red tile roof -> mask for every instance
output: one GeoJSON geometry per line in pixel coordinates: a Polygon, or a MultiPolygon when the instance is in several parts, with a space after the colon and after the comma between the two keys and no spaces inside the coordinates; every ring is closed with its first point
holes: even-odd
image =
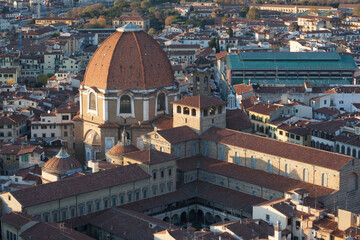
{"type": "Polygon", "coordinates": [[[177,162],[179,170],[186,172],[195,170],[199,165],[199,169],[205,171],[234,179],[252,184],[281,192],[286,192],[298,188],[303,188],[309,190],[309,197],[319,197],[326,196],[334,192],[334,190],[329,188],[319,186],[309,183],[274,174],[269,173],[259,170],[254,169],[247,167],[242,166],[227,162],[222,161],[202,156],[201,158],[195,157],[191,157],[183,159],[178,160],[177,162]]]}
{"type": "Polygon", "coordinates": [[[233,87],[237,95],[241,95],[245,93],[253,91],[253,87],[250,85],[240,84],[236,84],[238,85],[233,85],[233,87]]]}
{"type": "Polygon", "coordinates": [[[88,64],[83,83],[88,86],[92,86],[104,89],[132,89],[143,90],[174,85],[174,78],[172,68],[166,54],[154,39],[143,31],[129,32],[121,32],[117,31],[104,41],[96,51],[88,64]]]}
{"type": "Polygon", "coordinates": [[[39,220],[27,214],[19,212],[12,212],[10,213],[5,215],[1,218],[1,222],[3,222],[18,229],[27,224],[33,221],[39,221],[39,220]]]}
{"type": "Polygon", "coordinates": [[[163,152],[158,151],[153,149],[147,149],[143,150],[130,153],[125,154],[124,157],[132,159],[136,161],[142,162],[146,164],[157,164],[163,162],[170,161],[178,159],[178,157],[174,155],[163,152]]]}
{"type": "Polygon", "coordinates": [[[146,173],[136,164],[119,167],[87,175],[66,179],[59,181],[45,184],[11,192],[14,198],[21,203],[22,207],[26,207],[41,204],[47,202],[94,191],[131,182],[137,181],[149,178],[151,176],[146,173]]]}
{"type": "Polygon", "coordinates": [[[272,139],[242,132],[239,132],[228,129],[221,129],[216,127],[212,127],[200,136],[201,139],[224,144],[243,148],[275,156],[293,160],[334,170],[338,170],[351,160],[353,159],[352,157],[330,152],[290,143],[282,142],[272,139]]]}
{"type": "Polygon", "coordinates": [[[157,131],[157,135],[158,134],[170,143],[173,144],[198,139],[198,134],[193,131],[193,130],[186,126],[181,126],[183,127],[179,127],[173,128],[157,131]]]}
{"type": "Polygon", "coordinates": [[[246,109],[248,110],[246,111],[253,112],[265,115],[269,115],[274,112],[278,110],[278,109],[282,107],[282,106],[277,105],[268,103],[259,103],[254,106],[246,109]]]}
{"type": "Polygon", "coordinates": [[[226,105],[226,102],[220,99],[213,96],[202,96],[198,95],[196,96],[192,96],[186,97],[182,99],[175,101],[171,102],[174,104],[177,104],[191,107],[204,108],[212,107],[215,106],[226,105]]]}

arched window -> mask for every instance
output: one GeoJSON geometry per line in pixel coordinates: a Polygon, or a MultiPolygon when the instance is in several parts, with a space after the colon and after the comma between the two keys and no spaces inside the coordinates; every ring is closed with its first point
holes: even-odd
{"type": "Polygon", "coordinates": [[[191,111],[191,115],[194,116],[196,116],[196,109],[192,109],[191,111]]]}
{"type": "Polygon", "coordinates": [[[350,147],[347,147],[347,155],[351,155],[351,151],[350,147]]]}
{"type": "Polygon", "coordinates": [[[287,164],[285,164],[285,176],[287,176],[288,178],[290,170],[289,168],[289,165],[287,164]]]}
{"type": "Polygon", "coordinates": [[[336,152],[339,153],[340,151],[340,145],[338,143],[336,146],[336,152]]]}
{"type": "Polygon", "coordinates": [[[273,168],[271,160],[268,160],[267,170],[270,174],[271,173],[273,172],[273,168]]]}
{"type": "Polygon", "coordinates": [[[130,113],[132,112],[131,105],[131,100],[130,96],[126,95],[122,95],[124,96],[121,96],[120,101],[120,113],[130,113]]]}
{"type": "Polygon", "coordinates": [[[308,169],[304,168],[303,171],[303,181],[308,182],[309,181],[308,178],[308,169]]]}
{"type": "Polygon", "coordinates": [[[177,113],[181,113],[181,106],[177,106],[177,113]]]}
{"type": "Polygon", "coordinates": [[[204,87],[207,88],[208,86],[208,78],[206,75],[204,78],[204,87]]]}
{"type": "Polygon", "coordinates": [[[327,174],[326,173],[322,173],[322,186],[327,187],[327,174]]]}
{"type": "Polygon", "coordinates": [[[216,108],[214,107],[213,106],[210,110],[210,115],[215,115],[216,113],[216,108]]]}
{"type": "Polygon", "coordinates": [[[256,167],[256,160],[252,155],[251,157],[251,167],[255,169],[256,167]]]}
{"type": "Polygon", "coordinates": [[[345,154],[345,146],[341,146],[341,153],[344,154],[345,154]]]}
{"type": "Polygon", "coordinates": [[[203,115],[206,116],[208,116],[208,109],[204,109],[203,111],[203,115]]]}
{"type": "Polygon", "coordinates": [[[348,192],[353,191],[358,189],[358,175],[355,173],[351,173],[348,179],[347,188],[348,186],[348,192]]]}
{"type": "Polygon", "coordinates": [[[157,111],[165,111],[166,107],[166,97],[164,93],[159,93],[157,99],[157,111]]]}
{"type": "Polygon", "coordinates": [[[95,110],[96,112],[96,98],[95,93],[91,92],[89,96],[89,110],[95,110]]]}
{"type": "Polygon", "coordinates": [[[352,151],[352,155],[355,159],[356,157],[356,151],[355,147],[352,151]]]}
{"type": "Polygon", "coordinates": [[[218,109],[218,114],[221,114],[222,112],[222,106],[219,106],[218,109]]]}
{"type": "Polygon", "coordinates": [[[183,114],[185,115],[189,115],[190,113],[190,111],[188,107],[184,107],[183,110],[183,114]]]}

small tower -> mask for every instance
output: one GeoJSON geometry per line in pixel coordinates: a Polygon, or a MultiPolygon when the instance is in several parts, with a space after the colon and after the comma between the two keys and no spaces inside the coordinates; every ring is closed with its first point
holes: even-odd
{"type": "Polygon", "coordinates": [[[213,96],[204,96],[199,95],[195,96],[190,96],[173,102],[173,127],[187,126],[199,134],[203,133],[212,127],[225,128],[226,126],[226,102],[220,99],[213,96]]]}
{"type": "Polygon", "coordinates": [[[195,62],[195,66],[193,72],[193,95],[202,95],[206,96],[210,95],[211,91],[211,86],[210,82],[211,76],[211,66],[212,62],[206,59],[203,54],[203,51],[201,51],[200,56],[195,62]]]}
{"type": "Polygon", "coordinates": [[[121,134],[120,141],[106,153],[107,161],[114,164],[122,165],[124,164],[123,159],[123,154],[139,150],[131,143],[131,142],[127,135],[126,129],[124,128],[121,134]]]}
{"type": "Polygon", "coordinates": [[[231,91],[227,98],[227,105],[226,109],[230,110],[234,110],[237,109],[236,102],[236,98],[235,96],[231,91]]]}

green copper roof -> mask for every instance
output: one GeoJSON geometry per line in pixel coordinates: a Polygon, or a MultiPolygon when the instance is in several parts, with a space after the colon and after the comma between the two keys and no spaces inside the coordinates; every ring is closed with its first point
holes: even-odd
{"type": "Polygon", "coordinates": [[[351,55],[341,55],[333,52],[329,53],[325,52],[299,52],[245,52],[238,55],[232,54],[226,56],[227,69],[234,70],[292,70],[296,71],[301,70],[356,70],[358,69],[351,55]]]}

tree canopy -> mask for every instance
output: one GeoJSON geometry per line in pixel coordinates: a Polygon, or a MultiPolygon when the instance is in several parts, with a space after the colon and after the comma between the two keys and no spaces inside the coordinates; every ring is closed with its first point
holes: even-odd
{"type": "Polygon", "coordinates": [[[260,13],[258,9],[254,7],[251,7],[247,13],[246,16],[246,18],[251,19],[259,19],[260,17],[260,13]]]}

